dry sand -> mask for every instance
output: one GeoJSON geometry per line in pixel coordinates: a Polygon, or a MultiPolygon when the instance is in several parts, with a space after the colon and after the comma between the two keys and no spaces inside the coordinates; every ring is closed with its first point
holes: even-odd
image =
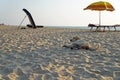
{"type": "Polygon", "coordinates": [[[19,29],[18,31],[17,27],[4,26],[0,26],[0,80],[120,80],[120,32],[93,32],[77,29],[73,29],[53,28],[49,28],[29,29],[19,29]],[[92,43],[98,43],[102,44],[100,50],[96,51],[91,51],[82,49],[78,50],[74,50],[68,49],[63,47],[64,44],[66,44],[70,43],[70,39],[75,36],[81,37],[80,38],[80,39],[88,41],[92,43]]]}

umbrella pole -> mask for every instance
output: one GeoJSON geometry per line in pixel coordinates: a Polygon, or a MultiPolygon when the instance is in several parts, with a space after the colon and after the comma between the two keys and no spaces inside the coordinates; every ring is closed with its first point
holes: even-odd
{"type": "Polygon", "coordinates": [[[101,11],[99,11],[99,27],[101,24],[101,11]]]}

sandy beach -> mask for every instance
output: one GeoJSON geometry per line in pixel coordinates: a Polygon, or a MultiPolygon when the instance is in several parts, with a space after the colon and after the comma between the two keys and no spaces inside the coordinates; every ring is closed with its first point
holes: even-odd
{"type": "Polygon", "coordinates": [[[120,32],[91,32],[88,30],[75,29],[65,28],[50,28],[24,29],[19,29],[16,27],[4,26],[0,26],[0,80],[120,80],[120,32]],[[88,41],[91,43],[97,43],[101,44],[101,48],[97,51],[93,51],[82,49],[77,50],[73,50],[63,47],[64,44],[68,44],[70,43],[70,39],[75,36],[77,36],[82,40],[88,41]]]}

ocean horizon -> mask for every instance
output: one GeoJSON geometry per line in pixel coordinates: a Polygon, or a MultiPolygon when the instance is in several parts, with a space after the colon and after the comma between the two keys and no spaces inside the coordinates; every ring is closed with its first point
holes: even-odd
{"type": "MultiPolygon", "coordinates": [[[[70,29],[68,28],[73,29],[79,29],[90,30],[91,28],[92,27],[84,26],[45,26],[43,27],[50,28],[66,28],[70,29]]],[[[8,26],[14,26],[19,27],[18,25],[5,25],[8,26]]],[[[120,31],[120,27],[116,27],[116,31],[117,30],[120,31]]],[[[109,29],[111,30],[115,30],[113,27],[111,28],[109,29]]],[[[20,27],[25,26],[23,27],[28,27],[24,25],[21,25],[20,27]]],[[[105,28],[105,30],[110,30],[107,28],[105,28]]],[[[93,28],[94,31],[96,28],[93,28]]],[[[103,28],[100,29],[103,30],[103,28]]]]}
{"type": "Polygon", "coordinates": [[[53,28],[66,28],[79,29],[91,29],[87,26],[46,26],[44,27],[53,28]]]}
{"type": "MultiPolygon", "coordinates": [[[[79,29],[90,30],[91,28],[87,26],[46,26],[44,27],[53,28],[66,28],[75,29],[79,29]]],[[[120,32],[120,27],[116,27],[116,30],[119,30],[120,32]]],[[[115,30],[114,28],[110,28],[110,30],[114,30],[115,30]]],[[[105,28],[105,30],[109,30],[108,28],[105,28]]],[[[93,28],[94,31],[96,28],[93,28]]],[[[101,28],[102,30],[104,29],[102,28],[101,28]]]]}

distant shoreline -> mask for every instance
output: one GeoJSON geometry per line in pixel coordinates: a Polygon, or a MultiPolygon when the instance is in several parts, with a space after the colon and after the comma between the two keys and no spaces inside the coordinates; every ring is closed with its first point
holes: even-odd
{"type": "Polygon", "coordinates": [[[91,29],[87,26],[46,26],[44,27],[51,28],[65,28],[78,29],[88,29],[86,30],[91,29]]]}
{"type": "MultiPolygon", "coordinates": [[[[44,28],[59,28],[57,29],[61,28],[60,29],[64,28],[69,29],[79,29],[86,30],[90,30],[90,27],[86,26],[44,26],[44,28]]],[[[18,25],[0,25],[0,28],[7,28],[11,27],[18,28],[18,25]],[[5,27],[2,27],[3,26],[5,27]]],[[[116,30],[119,31],[120,31],[120,27],[117,27],[116,30]]],[[[26,27],[27,29],[27,26],[22,25],[19,27],[23,28],[21,27],[26,27]]],[[[110,28],[110,30],[114,30],[114,28],[110,28]]],[[[95,30],[95,29],[96,28],[92,29],[95,30]]],[[[106,30],[108,30],[107,27],[106,30]]]]}

